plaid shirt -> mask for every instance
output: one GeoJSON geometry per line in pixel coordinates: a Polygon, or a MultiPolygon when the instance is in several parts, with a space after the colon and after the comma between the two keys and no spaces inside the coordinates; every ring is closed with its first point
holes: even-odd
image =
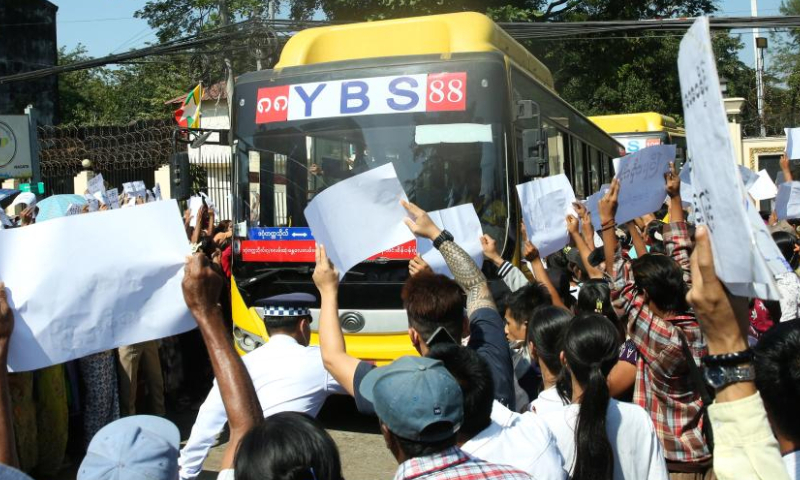
{"type": "MultiPolygon", "coordinates": [[[[695,361],[699,366],[701,357],[706,354],[706,346],[698,323],[693,313],[688,312],[668,318],[661,318],[649,310],[643,294],[635,285],[629,258],[623,253],[618,253],[615,259],[615,278],[612,285],[615,307],[627,317],[630,338],[635,344],[639,353],[633,402],[648,411],[654,423],[656,432],[663,446],[667,460],[682,462],[696,462],[709,458],[710,454],[702,435],[702,402],[692,383],[681,342],[681,335],[685,336],[695,361]]],[[[677,222],[665,226],[663,233],[666,251],[682,268],[685,282],[691,284],[690,259],[691,242],[685,223],[677,222]]]]}
{"type": "Polygon", "coordinates": [[[399,466],[393,480],[410,480],[414,479],[429,480],[531,480],[530,476],[509,466],[496,465],[472,458],[455,446],[433,455],[414,458],[406,461],[399,466]]]}

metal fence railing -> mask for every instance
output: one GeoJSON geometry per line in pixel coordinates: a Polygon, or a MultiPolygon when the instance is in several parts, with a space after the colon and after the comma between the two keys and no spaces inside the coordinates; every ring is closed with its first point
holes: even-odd
{"type": "Polygon", "coordinates": [[[154,172],[163,165],[168,163],[172,150],[172,135],[174,128],[174,122],[170,120],[137,122],[127,126],[96,126],[88,127],[66,126],[44,126],[38,128],[39,151],[42,180],[45,185],[45,194],[74,193],[74,177],[85,168],[81,162],[89,160],[94,171],[102,174],[110,188],[121,188],[123,183],[142,179],[149,189],[154,187],[154,172]]]}

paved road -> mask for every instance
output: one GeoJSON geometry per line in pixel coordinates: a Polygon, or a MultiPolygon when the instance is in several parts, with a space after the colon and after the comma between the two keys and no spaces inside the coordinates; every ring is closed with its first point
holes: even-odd
{"type": "MultiPolygon", "coordinates": [[[[344,478],[348,480],[391,480],[398,465],[386,447],[379,431],[377,419],[359,414],[352,399],[345,396],[335,396],[329,398],[318,418],[329,432],[337,444],[342,461],[344,478]]],[[[226,443],[222,443],[212,449],[204,465],[204,472],[199,476],[199,480],[215,480],[226,443]]],[[[188,437],[197,412],[169,413],[168,418],[177,424],[181,432],[181,437],[184,442],[188,437]]],[[[64,467],[56,476],[40,480],[75,480],[80,458],[64,467]]]]}
{"type": "MultiPolygon", "coordinates": [[[[392,478],[397,467],[397,463],[386,447],[378,428],[377,419],[361,415],[356,411],[353,401],[348,397],[331,397],[318,417],[334,439],[339,449],[342,460],[344,478],[348,480],[388,480],[392,478]]],[[[219,469],[219,464],[225,445],[224,443],[213,449],[204,465],[204,471],[198,480],[214,480],[219,469]]],[[[192,420],[192,415],[184,415],[175,419],[181,428],[182,438],[187,439],[192,420]]]]}

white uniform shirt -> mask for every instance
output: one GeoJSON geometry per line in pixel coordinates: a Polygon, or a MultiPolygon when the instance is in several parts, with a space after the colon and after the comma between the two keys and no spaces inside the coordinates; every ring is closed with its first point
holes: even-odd
{"type": "MultiPolygon", "coordinates": [[[[315,417],[329,395],[346,393],[324,368],[319,347],[303,347],[290,336],[277,334],[271,337],[266,344],[243,357],[243,361],[251,377],[265,417],[284,411],[300,412],[315,417]]],[[[198,476],[208,452],[227,421],[227,417],[216,381],[200,409],[189,438],[181,452],[179,461],[181,479],[188,480],[198,476]]]]}
{"type": "Polygon", "coordinates": [[[789,477],[793,480],[800,480],[800,461],[797,459],[800,458],[800,451],[794,451],[783,455],[783,461],[789,474],[789,477]]]}
{"type": "Polygon", "coordinates": [[[536,480],[562,480],[566,478],[562,457],[559,452],[555,438],[541,419],[534,415],[522,415],[511,411],[495,400],[493,406],[491,424],[463,445],[461,449],[472,457],[495,464],[508,465],[527,473],[536,480]]]}
{"type": "MultiPolygon", "coordinates": [[[[655,432],[652,420],[647,412],[639,406],[611,399],[607,411],[606,430],[614,455],[614,472],[613,476],[614,480],[634,479],[665,480],[669,478],[661,446],[655,432]]],[[[549,427],[556,439],[570,476],[573,472],[575,457],[575,431],[580,404],[573,404],[562,407],[559,411],[552,411],[540,416],[549,427]]]]}
{"type": "Polygon", "coordinates": [[[537,398],[531,402],[531,411],[538,414],[543,414],[554,411],[558,411],[564,407],[564,403],[559,394],[555,386],[552,386],[540,392],[537,398]]]}

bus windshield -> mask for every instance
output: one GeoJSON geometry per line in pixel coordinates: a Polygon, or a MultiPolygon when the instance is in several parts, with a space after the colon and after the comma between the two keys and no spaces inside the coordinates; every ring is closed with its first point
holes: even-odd
{"type": "MultiPolygon", "coordinates": [[[[471,202],[475,208],[485,233],[495,238],[500,249],[504,245],[508,226],[507,177],[505,156],[506,142],[502,119],[502,82],[492,74],[467,72],[467,92],[474,91],[479,94],[467,96],[463,111],[427,111],[423,112],[344,116],[297,121],[273,122],[255,127],[251,124],[241,128],[251,135],[238,135],[238,172],[248,172],[248,182],[240,182],[238,194],[245,204],[236,222],[246,222],[249,233],[261,227],[307,227],[303,211],[313,198],[328,187],[351,177],[391,162],[410,200],[429,212],[471,202]],[[243,184],[249,187],[249,192],[243,192],[243,184]]],[[[313,251],[279,256],[242,256],[244,261],[313,262],[313,251]]],[[[249,240],[259,240],[251,234],[249,240]]]]}

